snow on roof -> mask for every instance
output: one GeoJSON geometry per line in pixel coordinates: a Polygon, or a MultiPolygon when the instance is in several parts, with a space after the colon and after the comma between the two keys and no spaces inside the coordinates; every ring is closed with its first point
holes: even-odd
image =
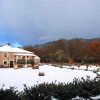
{"type": "Polygon", "coordinates": [[[15,48],[8,45],[5,45],[0,47],[0,52],[10,52],[23,53],[28,53],[31,54],[29,53],[33,54],[34,53],[26,50],[24,50],[20,48],[15,48]]]}
{"type": "Polygon", "coordinates": [[[13,55],[20,56],[35,56],[37,55],[31,54],[27,53],[29,54],[25,53],[27,54],[23,53],[25,54],[21,53],[16,53],[13,55]]]}

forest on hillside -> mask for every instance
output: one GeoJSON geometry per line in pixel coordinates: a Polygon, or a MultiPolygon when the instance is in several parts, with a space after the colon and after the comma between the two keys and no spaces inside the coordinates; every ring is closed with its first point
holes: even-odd
{"type": "Polygon", "coordinates": [[[89,63],[100,63],[100,39],[96,39],[96,40],[94,39],[90,41],[86,41],[85,39],[74,39],[68,40],[60,39],[62,40],[53,41],[55,42],[44,44],[46,45],[36,46],[29,46],[29,45],[24,47],[25,50],[28,50],[33,52],[41,58],[41,62],[50,62],[55,63],[53,62],[69,63],[69,64],[76,63],[88,64],[89,63]]]}

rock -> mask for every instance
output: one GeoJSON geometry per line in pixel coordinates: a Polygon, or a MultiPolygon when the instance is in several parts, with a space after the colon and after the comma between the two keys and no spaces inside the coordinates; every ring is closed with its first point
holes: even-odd
{"type": "Polygon", "coordinates": [[[45,76],[44,72],[40,72],[39,71],[38,76],[45,76]]]}

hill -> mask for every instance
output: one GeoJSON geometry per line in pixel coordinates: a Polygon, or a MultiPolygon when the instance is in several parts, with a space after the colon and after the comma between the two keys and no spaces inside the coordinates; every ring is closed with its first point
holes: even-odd
{"type": "Polygon", "coordinates": [[[78,38],[74,38],[72,39],[61,39],[54,41],[49,42],[44,44],[38,44],[33,46],[36,48],[41,48],[49,46],[54,44],[61,40],[65,43],[67,44],[69,41],[76,40],[81,40],[87,43],[91,43],[93,41],[100,41],[100,38],[96,38],[88,39],[78,38]]]}

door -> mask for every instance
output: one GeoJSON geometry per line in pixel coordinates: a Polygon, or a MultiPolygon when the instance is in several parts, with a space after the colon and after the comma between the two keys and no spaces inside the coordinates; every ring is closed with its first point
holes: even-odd
{"type": "Polygon", "coordinates": [[[10,61],[10,66],[12,69],[13,65],[13,61],[10,61]]]}

